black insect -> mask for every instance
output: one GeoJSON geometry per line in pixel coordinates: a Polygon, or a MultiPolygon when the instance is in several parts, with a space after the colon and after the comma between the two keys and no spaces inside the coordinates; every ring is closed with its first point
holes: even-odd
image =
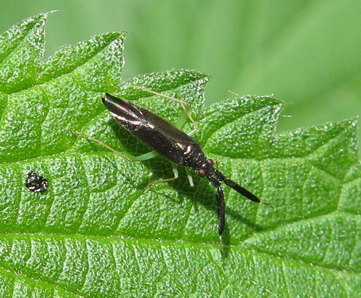
{"type": "Polygon", "coordinates": [[[27,175],[26,182],[26,187],[31,191],[32,191],[36,193],[41,193],[47,190],[48,186],[48,181],[44,177],[40,176],[36,173],[32,171],[29,171],[27,175]]]}
{"type": "Polygon", "coordinates": [[[217,188],[216,195],[217,199],[219,226],[219,234],[222,235],[225,225],[225,207],[224,194],[220,183],[223,182],[253,202],[261,203],[259,199],[247,190],[236,183],[232,180],[226,178],[226,176],[214,167],[214,163],[211,159],[207,159],[198,142],[193,139],[185,133],[155,114],[128,101],[122,100],[107,93],[103,102],[112,115],[124,128],[130,132],[137,138],[158,153],[177,164],[185,166],[197,171],[199,176],[208,178],[212,185],[217,188]]]}

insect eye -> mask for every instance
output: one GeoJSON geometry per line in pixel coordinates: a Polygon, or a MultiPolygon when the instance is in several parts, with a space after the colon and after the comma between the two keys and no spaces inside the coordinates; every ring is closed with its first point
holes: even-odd
{"type": "Polygon", "coordinates": [[[201,177],[205,177],[207,174],[205,170],[204,169],[200,169],[199,171],[198,169],[198,175],[201,177]]]}
{"type": "Polygon", "coordinates": [[[208,159],[207,161],[209,165],[213,166],[214,165],[214,161],[212,159],[208,159]]]}

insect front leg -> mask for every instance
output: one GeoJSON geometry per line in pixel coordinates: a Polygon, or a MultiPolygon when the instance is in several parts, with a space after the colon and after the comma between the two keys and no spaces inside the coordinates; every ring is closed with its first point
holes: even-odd
{"type": "Polygon", "coordinates": [[[189,183],[189,184],[193,189],[194,185],[194,182],[192,177],[191,172],[188,168],[185,168],[187,175],[189,183]]]}

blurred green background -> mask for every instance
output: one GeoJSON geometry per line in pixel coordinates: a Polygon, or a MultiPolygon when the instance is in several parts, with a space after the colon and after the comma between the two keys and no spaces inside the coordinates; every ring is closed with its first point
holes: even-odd
{"type": "Polygon", "coordinates": [[[280,131],[354,117],[361,114],[361,0],[339,1],[272,1],[242,1],[238,0],[220,1],[196,1],[192,0],[172,1],[167,0],[97,1],[93,0],[71,1],[60,0],[56,1],[8,1],[0,0],[1,16],[0,28],[2,32],[23,19],[41,12],[57,10],[48,20],[46,57],[65,44],[72,44],[103,32],[124,30],[129,33],[126,45],[124,79],[143,73],[183,68],[193,69],[210,74],[212,78],[206,92],[207,104],[235,96],[228,91],[242,95],[251,94],[272,94],[286,104],[278,130],[280,131]]]}

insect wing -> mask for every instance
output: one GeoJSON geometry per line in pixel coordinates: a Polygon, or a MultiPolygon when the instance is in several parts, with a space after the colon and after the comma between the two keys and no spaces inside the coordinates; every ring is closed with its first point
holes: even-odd
{"type": "Polygon", "coordinates": [[[192,149],[201,150],[198,143],[186,134],[165,120],[153,113],[130,102],[122,100],[107,93],[106,96],[103,100],[103,102],[113,116],[123,127],[129,131],[141,141],[160,154],[178,164],[186,165],[186,156],[192,153],[192,149]]]}
{"type": "Polygon", "coordinates": [[[111,95],[107,93],[105,98],[102,99],[104,104],[110,112],[113,117],[124,127],[131,132],[135,129],[142,125],[143,125],[143,116],[141,112],[134,105],[129,102],[122,100],[111,95]]]}

